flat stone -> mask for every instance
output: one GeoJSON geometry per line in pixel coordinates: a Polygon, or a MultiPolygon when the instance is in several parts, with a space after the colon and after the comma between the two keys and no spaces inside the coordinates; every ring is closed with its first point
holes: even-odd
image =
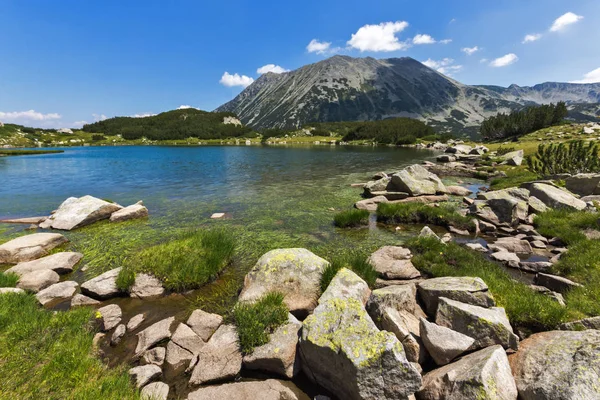
{"type": "Polygon", "coordinates": [[[225,213],[213,213],[210,218],[213,219],[220,219],[224,217],[225,215],[225,213]]]}
{"type": "Polygon", "coordinates": [[[139,273],[141,274],[136,274],[134,283],[129,290],[130,295],[131,297],[143,299],[162,296],[165,292],[165,290],[160,280],[152,275],[144,273],[139,273]]]}
{"type": "Polygon", "coordinates": [[[143,387],[141,391],[140,396],[141,400],[167,400],[169,393],[169,385],[163,382],[153,382],[143,387]]]}
{"type": "Polygon", "coordinates": [[[145,314],[144,316],[143,312],[132,317],[127,324],[127,329],[128,331],[132,331],[138,328],[142,323],[145,319],[145,314]]]}
{"type": "Polygon", "coordinates": [[[549,262],[539,261],[535,262],[519,262],[519,268],[525,271],[530,272],[546,272],[550,270],[552,266],[553,265],[549,262]]]}
{"type": "Polygon", "coordinates": [[[41,216],[37,217],[29,217],[12,219],[8,219],[0,220],[0,223],[17,224],[23,224],[30,225],[32,224],[37,225],[42,222],[48,217],[46,216],[41,216]]]}
{"type": "Polygon", "coordinates": [[[310,400],[310,398],[302,393],[292,382],[269,379],[264,381],[245,381],[212,386],[201,388],[189,394],[187,399],[190,400],[310,400]]]}
{"type": "Polygon", "coordinates": [[[539,285],[544,286],[554,291],[561,293],[565,293],[574,288],[581,287],[583,286],[566,278],[554,275],[542,273],[538,273],[535,278],[535,283],[539,285]]]}
{"type": "Polygon", "coordinates": [[[373,290],[366,306],[367,310],[374,320],[379,319],[383,314],[383,310],[388,307],[394,308],[399,311],[404,310],[413,314],[417,305],[416,300],[416,288],[415,284],[407,284],[405,285],[395,285],[373,290]]]}
{"type": "Polygon", "coordinates": [[[138,341],[135,352],[136,356],[140,356],[145,351],[160,342],[171,337],[171,326],[175,320],[174,317],[169,317],[158,322],[148,327],[137,334],[138,337],[138,341]]]}
{"type": "Polygon", "coordinates": [[[116,280],[122,267],[120,267],[104,273],[92,279],[85,282],[81,285],[81,292],[86,295],[98,299],[103,300],[118,296],[122,294],[121,290],[116,286],[116,280]]]}
{"type": "Polygon", "coordinates": [[[58,210],[42,223],[39,227],[47,228],[51,228],[63,230],[71,230],[91,224],[97,221],[110,218],[111,214],[121,209],[122,206],[112,203],[88,195],[78,198],[72,197],[67,199],[59,206],[58,210]]]}
{"type": "Polygon", "coordinates": [[[556,187],[541,183],[534,183],[530,189],[531,194],[539,199],[547,206],[551,208],[558,209],[579,210],[583,210],[588,206],[585,202],[575,197],[569,193],[556,187]]]}
{"type": "Polygon", "coordinates": [[[205,346],[203,346],[198,355],[198,361],[192,372],[190,380],[190,385],[202,385],[216,381],[220,381],[234,378],[240,372],[242,364],[242,355],[239,349],[238,342],[238,336],[235,327],[231,325],[221,325],[213,335],[205,346]]]}
{"type": "Polygon", "coordinates": [[[40,303],[44,306],[49,305],[65,300],[72,298],[75,294],[78,286],[79,286],[77,282],[71,281],[65,281],[58,283],[54,284],[40,291],[36,295],[36,297],[40,303]]]}
{"type": "Polygon", "coordinates": [[[30,261],[47,255],[49,251],[62,244],[68,241],[63,235],[55,233],[34,233],[36,234],[25,235],[9,241],[0,245],[0,264],[15,264],[26,261],[30,261]]]}
{"type": "Polygon", "coordinates": [[[58,274],[51,270],[41,270],[27,273],[21,276],[17,284],[17,287],[26,290],[31,291],[35,293],[52,285],[59,282],[60,278],[58,274]]]}
{"type": "Polygon", "coordinates": [[[141,201],[137,203],[126,207],[121,209],[114,212],[110,215],[110,222],[120,222],[128,220],[135,219],[144,218],[148,216],[148,210],[141,201]]]}
{"type": "Polygon", "coordinates": [[[49,269],[59,274],[66,274],[72,272],[75,265],[83,258],[83,254],[74,252],[62,252],[54,254],[39,259],[20,263],[8,269],[6,272],[14,273],[20,276],[30,272],[49,269]]]}
{"type": "Polygon", "coordinates": [[[418,293],[425,307],[425,311],[431,316],[435,315],[438,306],[439,298],[443,297],[466,303],[484,307],[490,307],[495,305],[494,300],[485,283],[481,278],[475,277],[440,277],[438,278],[428,279],[422,282],[417,285],[418,293]]]}
{"type": "Polygon", "coordinates": [[[378,196],[359,201],[355,203],[355,208],[362,210],[366,210],[371,212],[375,212],[379,203],[387,203],[390,201],[384,196],[378,196]]]}
{"type": "Polygon", "coordinates": [[[206,343],[223,322],[223,317],[217,314],[211,314],[199,309],[193,311],[191,315],[188,319],[186,324],[206,343]]]}
{"type": "Polygon", "coordinates": [[[520,254],[532,254],[533,250],[529,242],[525,240],[517,239],[510,237],[502,238],[495,241],[493,245],[489,245],[490,249],[493,249],[494,246],[500,247],[510,252],[520,254]]]}
{"type": "Polygon", "coordinates": [[[447,194],[455,196],[468,196],[474,193],[470,190],[464,187],[460,186],[446,186],[446,188],[447,194]]]}
{"type": "Polygon", "coordinates": [[[532,247],[536,249],[545,249],[547,248],[546,244],[542,241],[538,240],[535,240],[530,242],[532,247]]]}
{"type": "Polygon", "coordinates": [[[425,195],[413,197],[409,197],[401,200],[389,201],[393,204],[398,203],[418,203],[427,204],[447,202],[449,199],[448,195],[425,195]]]}
{"type": "Polygon", "coordinates": [[[71,302],[71,307],[86,306],[91,306],[100,304],[100,301],[96,300],[84,295],[80,294],[76,294],[72,297],[71,302]]]}
{"type": "Polygon", "coordinates": [[[126,326],[123,324],[119,324],[115,329],[111,337],[111,345],[115,346],[119,344],[126,332],[126,326]]]}
{"type": "Polygon", "coordinates": [[[151,381],[158,378],[162,375],[162,371],[160,367],[152,364],[147,364],[149,365],[138,366],[131,369],[128,372],[130,376],[134,381],[137,388],[141,388],[147,384],[151,381]]]}
{"type": "Polygon", "coordinates": [[[375,197],[379,196],[383,196],[389,200],[392,201],[405,199],[409,197],[409,194],[404,192],[378,191],[380,192],[372,192],[371,195],[375,197]]]}
{"type": "Polygon", "coordinates": [[[520,258],[515,254],[504,250],[504,251],[493,252],[490,256],[491,259],[502,263],[513,268],[519,268],[520,262],[520,258]]]}
{"type": "Polygon", "coordinates": [[[166,349],[163,347],[155,347],[145,351],[142,355],[140,361],[142,365],[151,364],[157,365],[161,368],[165,360],[166,354],[166,349]]]}
{"type": "Polygon", "coordinates": [[[180,323],[177,327],[171,338],[171,341],[194,355],[199,353],[202,348],[204,347],[205,343],[190,327],[183,323],[180,323]]]}
{"type": "Polygon", "coordinates": [[[447,364],[470,349],[475,342],[475,339],[450,329],[427,321],[423,317],[420,320],[420,331],[421,339],[427,350],[437,365],[443,365],[447,364]]]}
{"type": "Polygon", "coordinates": [[[122,310],[117,304],[112,304],[99,308],[97,311],[101,319],[101,331],[106,332],[114,328],[121,322],[122,314],[122,310]]]}
{"type": "Polygon", "coordinates": [[[484,253],[488,251],[484,246],[479,243],[466,243],[465,246],[470,249],[475,251],[482,252],[484,253]]]}

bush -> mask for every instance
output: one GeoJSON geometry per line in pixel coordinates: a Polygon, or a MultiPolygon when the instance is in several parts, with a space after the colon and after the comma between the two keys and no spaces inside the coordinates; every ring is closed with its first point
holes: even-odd
{"type": "Polygon", "coordinates": [[[352,209],[337,213],[334,217],[334,225],[341,228],[352,227],[356,227],[362,225],[368,225],[370,213],[366,210],[352,209]]]}
{"type": "Polygon", "coordinates": [[[360,252],[353,251],[334,256],[329,264],[323,271],[320,284],[322,293],[326,290],[330,283],[337,273],[337,272],[343,268],[347,268],[351,270],[363,279],[371,288],[374,287],[378,274],[371,264],[367,262],[367,255],[360,252]]]}
{"type": "Polygon", "coordinates": [[[278,292],[269,293],[252,303],[243,302],[236,305],[233,310],[233,316],[239,337],[239,342],[241,350],[246,354],[250,353],[257,347],[269,343],[269,336],[274,330],[288,321],[288,310],[283,301],[285,296],[278,292]]]}
{"type": "Polygon", "coordinates": [[[106,140],[106,137],[103,135],[99,134],[96,134],[92,135],[92,141],[99,141],[106,140]]]}
{"type": "Polygon", "coordinates": [[[527,157],[528,168],[533,172],[537,173],[544,176],[567,173],[572,174],[596,172],[600,171],[600,160],[598,157],[598,146],[595,142],[590,142],[586,145],[585,141],[574,141],[567,144],[563,143],[546,146],[542,144],[538,148],[537,154],[527,157]]]}
{"type": "Polygon", "coordinates": [[[469,230],[474,230],[474,225],[471,217],[464,216],[458,213],[455,207],[450,205],[442,205],[438,207],[432,207],[428,205],[420,203],[379,203],[377,210],[377,220],[381,222],[390,224],[409,223],[430,224],[445,227],[453,226],[460,229],[469,230]]]}
{"type": "Polygon", "coordinates": [[[6,273],[0,273],[0,287],[15,287],[19,280],[19,276],[16,274],[12,273],[8,273],[4,272],[6,273]]]}
{"type": "Polygon", "coordinates": [[[497,156],[502,156],[514,151],[515,151],[515,147],[504,147],[500,146],[496,151],[497,156]]]}

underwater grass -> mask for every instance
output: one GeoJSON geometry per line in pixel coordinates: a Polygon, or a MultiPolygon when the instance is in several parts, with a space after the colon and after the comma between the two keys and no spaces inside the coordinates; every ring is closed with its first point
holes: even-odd
{"type": "Polygon", "coordinates": [[[239,337],[239,342],[241,350],[246,354],[251,353],[255,348],[268,343],[270,334],[278,327],[284,324],[288,321],[288,310],[283,301],[284,295],[277,292],[273,292],[265,295],[253,303],[238,303],[233,310],[233,319],[236,326],[239,337]]]}
{"type": "Polygon", "coordinates": [[[355,227],[368,224],[370,213],[366,210],[352,209],[339,212],[334,217],[334,226],[342,228],[355,227]]]}
{"type": "Polygon", "coordinates": [[[0,271],[0,287],[15,287],[19,280],[19,276],[17,274],[11,273],[1,273],[0,271]]]}
{"type": "Polygon", "coordinates": [[[371,264],[367,263],[368,256],[364,252],[353,250],[355,251],[349,251],[333,256],[330,262],[323,271],[320,283],[321,291],[324,292],[339,270],[346,268],[350,269],[363,279],[371,288],[374,287],[378,274],[371,264]]]}
{"type": "Polygon", "coordinates": [[[104,400],[138,399],[139,395],[125,370],[121,368],[110,369],[92,354],[92,340],[95,333],[89,328],[93,310],[86,307],[57,313],[40,308],[35,296],[20,294],[5,294],[0,297],[0,377],[0,399],[51,399],[104,400]]]}
{"type": "Polygon", "coordinates": [[[453,226],[459,229],[470,230],[474,230],[473,218],[459,214],[455,206],[445,204],[437,207],[419,203],[379,203],[377,210],[377,221],[389,224],[409,223],[430,224],[445,227],[453,226]]]}

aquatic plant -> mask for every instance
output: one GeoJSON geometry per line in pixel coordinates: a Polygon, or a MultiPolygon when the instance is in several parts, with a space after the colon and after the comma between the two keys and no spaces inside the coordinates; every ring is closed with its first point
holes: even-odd
{"type": "Polygon", "coordinates": [[[366,210],[352,209],[339,212],[334,217],[334,225],[341,228],[355,227],[368,224],[369,217],[370,213],[366,210]]]}
{"type": "Polygon", "coordinates": [[[438,207],[432,207],[428,205],[420,203],[379,203],[377,210],[377,220],[384,223],[391,223],[395,224],[402,223],[414,223],[429,224],[446,227],[451,225],[459,229],[474,230],[474,226],[472,218],[459,214],[455,206],[449,205],[441,205],[438,207]]]}

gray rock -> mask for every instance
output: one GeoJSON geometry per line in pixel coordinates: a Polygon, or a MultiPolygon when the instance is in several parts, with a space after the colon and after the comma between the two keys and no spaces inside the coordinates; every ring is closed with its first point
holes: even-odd
{"type": "Polygon", "coordinates": [[[58,274],[51,270],[46,269],[46,270],[33,271],[25,274],[21,276],[17,284],[17,287],[26,290],[31,291],[35,293],[52,285],[59,282],[60,278],[58,274]]]}
{"type": "Polygon", "coordinates": [[[497,229],[495,225],[494,224],[483,221],[479,221],[480,228],[482,233],[491,233],[496,231],[497,229]]]}
{"type": "Polygon", "coordinates": [[[581,196],[600,195],[600,174],[594,173],[588,173],[584,174],[578,174],[570,177],[565,180],[566,188],[570,191],[581,196]]]}
{"type": "Polygon", "coordinates": [[[481,348],[498,344],[502,345],[504,348],[517,350],[519,338],[514,334],[511,326],[504,309],[499,307],[486,308],[472,305],[440,297],[440,301],[436,316],[436,323],[440,325],[476,339],[476,341],[473,345],[473,349],[481,348]]]}
{"type": "Polygon", "coordinates": [[[140,361],[142,365],[151,364],[157,365],[161,368],[165,360],[166,354],[166,349],[163,347],[155,347],[145,351],[142,355],[140,361]]]}
{"type": "Polygon", "coordinates": [[[129,290],[130,296],[136,298],[142,299],[162,296],[164,294],[165,290],[160,280],[152,275],[144,273],[136,274],[134,283],[129,290]]]}
{"type": "Polygon", "coordinates": [[[126,332],[126,326],[123,324],[119,324],[115,329],[111,337],[111,345],[115,346],[119,344],[126,332]]]}
{"type": "Polygon", "coordinates": [[[454,162],[458,159],[454,156],[448,155],[449,154],[445,154],[437,157],[436,156],[436,160],[437,162],[446,163],[450,162],[454,162]]]}
{"type": "Polygon", "coordinates": [[[288,381],[282,381],[271,379],[263,381],[245,381],[212,386],[201,388],[189,394],[187,400],[272,400],[309,400],[309,397],[305,395],[292,383],[288,381]]]}
{"type": "Polygon", "coordinates": [[[418,363],[422,363],[426,361],[427,354],[421,344],[419,321],[417,317],[407,311],[401,310],[400,311],[392,307],[386,307],[383,310],[377,324],[382,330],[393,333],[403,346],[406,358],[409,362],[418,363]]]}
{"type": "Polygon", "coordinates": [[[345,268],[341,268],[336,274],[325,291],[318,300],[318,304],[321,304],[335,298],[346,298],[351,297],[359,300],[363,305],[367,303],[371,294],[371,291],[365,281],[353,272],[345,268]]]}
{"type": "Polygon", "coordinates": [[[36,297],[42,306],[51,305],[61,301],[69,299],[74,296],[78,286],[77,282],[71,281],[66,281],[54,284],[40,291],[36,295],[36,297]]]}
{"type": "Polygon", "coordinates": [[[392,175],[390,185],[394,190],[408,193],[412,196],[429,195],[434,195],[438,193],[446,193],[446,188],[438,176],[430,172],[420,165],[416,164],[404,169],[392,175]]]}
{"type": "Polygon", "coordinates": [[[585,202],[588,203],[600,202],[600,195],[591,195],[589,196],[584,196],[579,199],[585,202]]]}
{"type": "Polygon", "coordinates": [[[190,327],[183,323],[180,323],[177,327],[171,338],[171,341],[194,355],[198,354],[203,347],[204,347],[205,343],[190,327]]]}
{"type": "Polygon", "coordinates": [[[100,301],[96,300],[84,295],[80,294],[76,294],[72,297],[71,302],[71,307],[87,306],[91,306],[100,304],[100,301]]]}
{"type": "Polygon", "coordinates": [[[423,378],[423,387],[417,394],[418,400],[438,400],[442,399],[453,400],[481,399],[500,400],[516,400],[518,395],[516,385],[511,373],[509,362],[505,352],[501,346],[493,346],[468,355],[453,363],[427,373],[423,378]]]}
{"type": "Polygon", "coordinates": [[[40,226],[44,228],[51,228],[63,230],[70,230],[82,227],[93,223],[100,220],[107,219],[115,212],[123,208],[120,205],[112,203],[87,195],[80,198],[71,197],[66,200],[59,206],[58,210],[42,223],[40,226]]]}
{"type": "Polygon", "coordinates": [[[382,191],[378,191],[380,192],[372,192],[371,195],[375,197],[383,196],[388,200],[390,201],[401,200],[405,199],[409,197],[409,194],[404,192],[382,191]]]}
{"type": "Polygon", "coordinates": [[[530,242],[532,247],[536,249],[545,249],[547,248],[546,244],[542,241],[538,240],[533,240],[535,241],[530,242]]]}
{"type": "Polygon", "coordinates": [[[198,361],[192,372],[190,381],[190,385],[201,385],[212,382],[233,379],[240,372],[242,364],[242,355],[238,346],[238,336],[235,327],[231,325],[221,325],[198,354],[198,361]]]}
{"type": "Polygon", "coordinates": [[[470,190],[464,187],[460,186],[446,186],[447,194],[455,196],[468,196],[474,193],[470,190]]]}
{"type": "Polygon", "coordinates": [[[122,310],[117,304],[111,304],[106,306],[102,307],[97,310],[97,315],[101,320],[101,329],[104,333],[116,327],[121,321],[122,315],[122,310]]]}
{"type": "Polygon", "coordinates": [[[485,283],[481,278],[475,277],[440,277],[423,281],[417,285],[418,293],[425,307],[427,314],[434,316],[437,310],[439,298],[443,297],[466,303],[484,307],[491,307],[495,305],[494,300],[485,283]]]}
{"type": "Polygon", "coordinates": [[[387,203],[390,201],[384,196],[377,196],[375,197],[359,201],[355,203],[355,208],[362,210],[366,210],[372,212],[376,211],[379,203],[387,203]]]}
{"type": "Polygon", "coordinates": [[[515,254],[505,250],[492,253],[490,256],[491,259],[502,263],[513,268],[519,268],[520,262],[520,258],[515,254]]]}
{"type": "Polygon", "coordinates": [[[524,154],[523,150],[519,150],[507,153],[502,156],[500,156],[500,159],[504,161],[507,165],[518,166],[522,164],[524,156],[524,154]]]}
{"type": "Polygon", "coordinates": [[[205,312],[202,310],[198,309],[193,311],[191,315],[186,322],[191,328],[203,341],[207,342],[210,338],[223,322],[223,317],[217,314],[213,314],[205,312]]]}
{"type": "Polygon", "coordinates": [[[548,211],[549,208],[540,200],[536,197],[535,196],[531,196],[528,200],[529,212],[530,213],[540,214],[544,212],[548,211]]]}
{"type": "Polygon", "coordinates": [[[582,285],[574,282],[566,278],[554,275],[547,274],[543,273],[538,273],[535,278],[535,283],[539,285],[544,286],[554,291],[561,293],[565,293],[574,288],[582,287],[582,285]]]}
{"type": "Polygon", "coordinates": [[[171,326],[175,320],[174,317],[169,317],[158,322],[148,327],[137,334],[138,338],[138,342],[136,348],[135,353],[138,357],[149,348],[162,341],[171,337],[171,326]]]}
{"type": "Polygon", "coordinates": [[[118,296],[122,294],[121,290],[117,287],[116,280],[122,267],[120,267],[106,272],[92,279],[85,282],[81,285],[81,292],[86,295],[98,299],[103,300],[118,296]]]}
{"type": "Polygon", "coordinates": [[[560,330],[575,330],[579,331],[583,330],[590,329],[600,330],[600,316],[592,317],[570,322],[564,323],[560,325],[560,330]]]}
{"type": "Polygon", "coordinates": [[[30,272],[49,269],[54,271],[59,274],[66,274],[72,272],[75,265],[82,259],[84,254],[72,252],[62,252],[54,254],[39,259],[20,263],[13,267],[9,268],[6,272],[14,273],[20,276],[30,272]]]}
{"type": "Polygon", "coordinates": [[[141,201],[137,203],[126,207],[121,209],[114,212],[110,216],[110,222],[121,222],[127,220],[135,219],[144,218],[148,216],[148,210],[141,201]]]}
{"type": "Polygon", "coordinates": [[[16,264],[22,262],[34,260],[47,255],[50,250],[68,241],[63,235],[55,233],[34,233],[36,234],[25,235],[9,241],[0,245],[0,264],[16,264]]]}
{"type": "Polygon", "coordinates": [[[479,243],[466,243],[465,246],[470,249],[476,251],[486,253],[487,251],[487,250],[484,246],[479,243]]]}
{"type": "Polygon", "coordinates": [[[531,336],[523,341],[518,352],[510,356],[510,362],[519,393],[519,398],[525,400],[541,400],[572,399],[591,400],[600,398],[600,356],[600,331],[595,330],[577,331],[554,331],[538,333],[531,336]]]}
{"type": "Polygon", "coordinates": [[[391,178],[389,177],[386,177],[372,181],[367,182],[364,187],[365,193],[369,195],[373,192],[377,192],[386,191],[391,180],[391,178]]]}
{"type": "Polygon", "coordinates": [[[132,331],[138,328],[145,319],[145,315],[142,313],[140,313],[131,318],[127,324],[127,329],[128,331],[132,331]]]}
{"type": "Polygon", "coordinates": [[[151,381],[158,378],[162,375],[162,371],[160,367],[152,364],[147,364],[149,365],[138,366],[131,369],[128,372],[130,376],[135,382],[136,387],[139,388],[143,387],[151,381]]]}
{"type": "Polygon", "coordinates": [[[530,189],[531,195],[536,197],[542,201],[548,207],[556,209],[579,210],[583,210],[588,206],[585,202],[575,197],[571,194],[565,191],[549,185],[541,183],[533,183],[530,189]]]}
{"type": "Polygon", "coordinates": [[[525,271],[530,272],[545,272],[549,271],[552,265],[550,262],[538,261],[536,262],[519,262],[519,268],[525,271]]]}
{"type": "Polygon", "coordinates": [[[443,365],[447,364],[470,349],[475,342],[475,339],[450,329],[427,321],[423,317],[420,320],[420,329],[421,339],[428,352],[434,360],[437,365],[443,365]]]}
{"type": "Polygon", "coordinates": [[[427,226],[424,226],[419,234],[419,237],[435,238],[436,239],[441,241],[441,240],[437,234],[427,226]]]}
{"type": "Polygon", "coordinates": [[[169,392],[169,385],[163,382],[153,382],[143,387],[140,394],[140,400],[167,400],[169,392]]]}
{"type": "Polygon", "coordinates": [[[389,286],[374,290],[371,294],[366,306],[367,310],[374,320],[379,319],[382,315],[385,308],[390,307],[399,311],[404,310],[410,313],[414,313],[416,306],[416,286],[413,284],[407,284],[405,285],[399,285],[389,286]]]}
{"type": "Polygon", "coordinates": [[[399,246],[384,246],[375,252],[369,257],[368,261],[383,279],[413,279],[421,276],[420,272],[416,269],[410,260],[412,256],[410,250],[399,246]]]}
{"type": "Polygon", "coordinates": [[[492,244],[487,246],[491,249],[497,248],[499,247],[513,253],[522,254],[532,254],[533,250],[530,243],[528,241],[514,238],[512,237],[505,237],[497,240],[492,244]]]}
{"type": "Polygon", "coordinates": [[[461,144],[458,144],[451,147],[448,147],[445,151],[446,153],[455,154],[470,154],[470,152],[474,149],[470,146],[461,144]]]}
{"type": "Polygon", "coordinates": [[[277,291],[285,295],[284,301],[289,310],[295,315],[301,317],[306,316],[316,305],[316,301],[320,292],[320,281],[323,270],[329,263],[306,249],[298,248],[272,250],[261,257],[251,271],[246,275],[243,288],[238,301],[253,301],[270,292],[277,291]]]}
{"type": "Polygon", "coordinates": [[[191,352],[174,343],[173,341],[169,341],[166,346],[166,355],[164,361],[164,368],[165,378],[170,381],[171,381],[184,373],[194,356],[191,352]]]}

